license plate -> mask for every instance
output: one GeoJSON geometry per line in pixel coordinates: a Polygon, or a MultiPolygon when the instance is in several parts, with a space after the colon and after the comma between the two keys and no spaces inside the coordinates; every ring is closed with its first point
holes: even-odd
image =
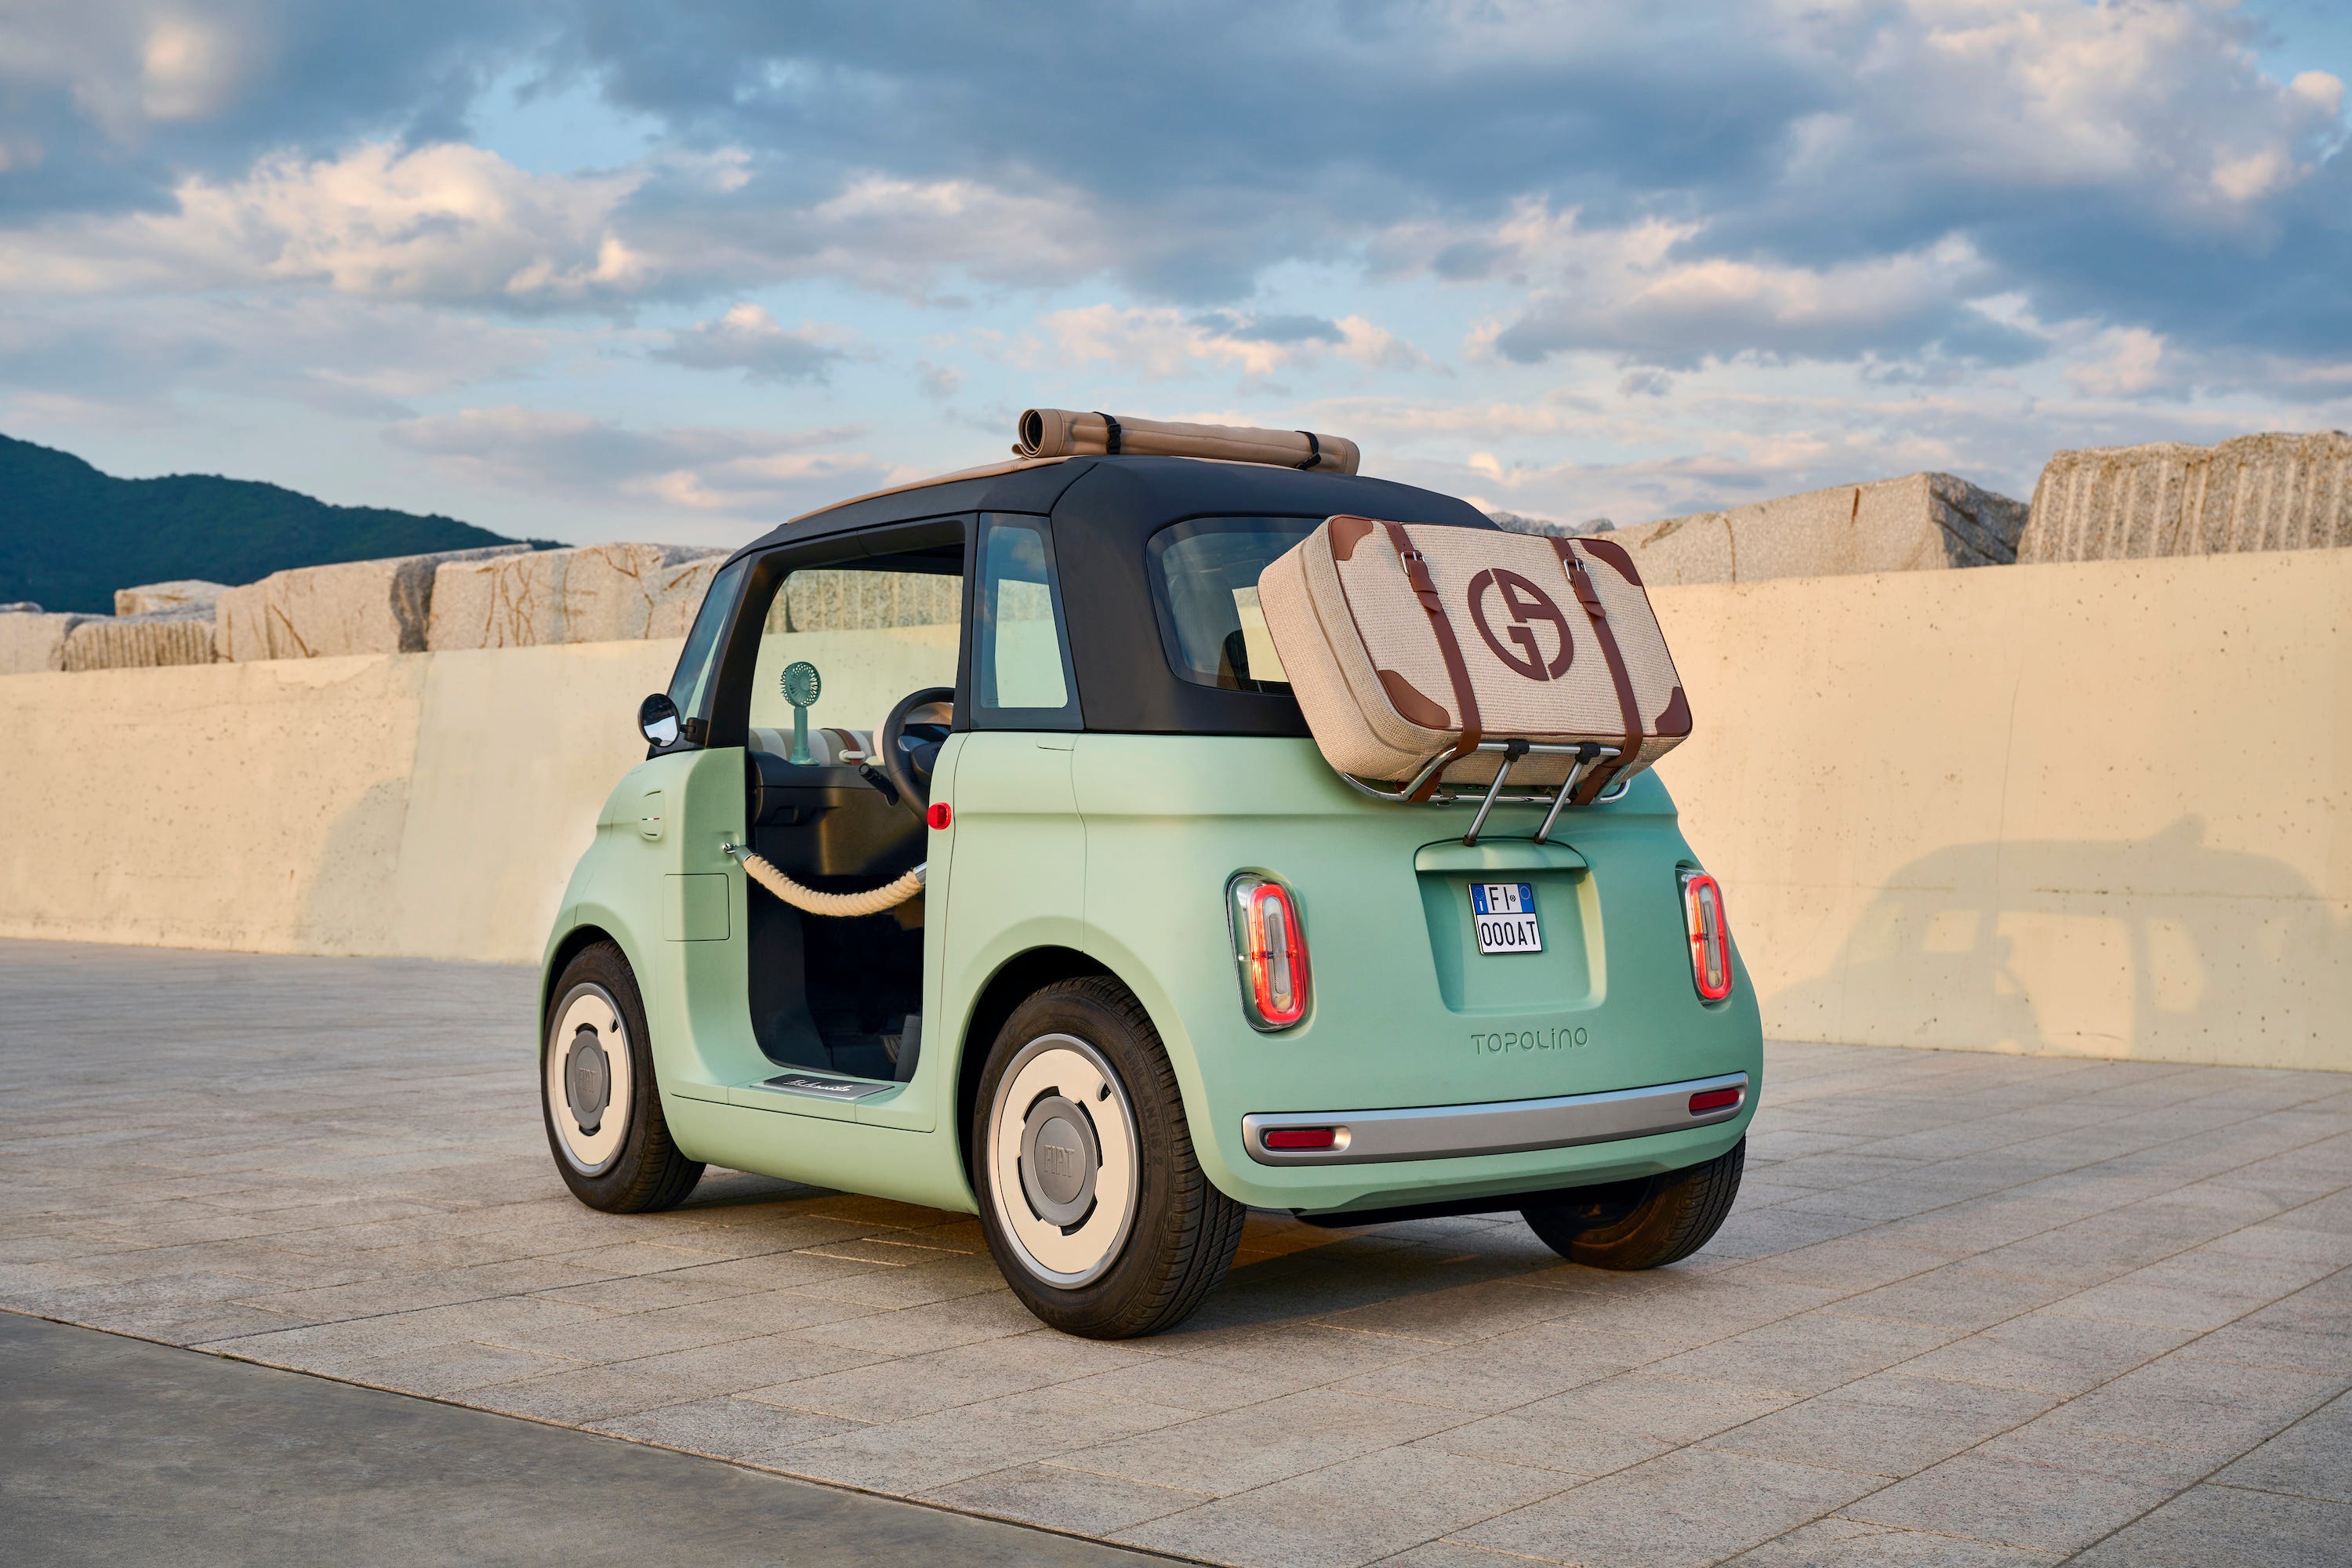
{"type": "Polygon", "coordinates": [[[1486,954],[1541,952],[1542,941],[1530,883],[1475,883],[1470,885],[1470,895],[1480,952],[1486,954]]]}

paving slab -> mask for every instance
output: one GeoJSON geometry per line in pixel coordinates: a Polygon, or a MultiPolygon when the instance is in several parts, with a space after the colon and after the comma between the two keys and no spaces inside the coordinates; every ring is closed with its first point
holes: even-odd
{"type": "Polygon", "coordinates": [[[2084,1568],[2208,1568],[2213,1564],[2262,1564],[2263,1568],[2342,1568],[2352,1532],[2352,1506],[2305,1498],[2271,1496],[2224,1486],[2199,1486],[2172,1500],[2081,1555],[2084,1568]]]}
{"type": "Polygon", "coordinates": [[[1740,1203],[1717,1242],[1674,1269],[1621,1276],[1565,1264],[1509,1215],[1331,1232],[1254,1214],[1230,1282],[1176,1332],[1112,1346],[1045,1331],[1002,1286],[971,1219],[716,1169],[675,1213],[608,1217],[574,1204],[549,1165],[531,1071],[534,976],[512,968],[0,942],[0,1307],[387,1393],[431,1395],[449,1415],[664,1464],[721,1461],[728,1486],[819,1481],[1246,1568],[1380,1562],[1434,1568],[1548,1562],[1974,1564],[2192,1560],[2202,1530],[2245,1561],[2297,1562],[2343,1541],[2352,1426],[2352,1079],[2343,1076],[1774,1042],[1740,1203]]]}
{"type": "Polygon", "coordinates": [[[0,1312],[0,1516],[7,1525],[6,1561],[53,1565],[166,1563],[187,1568],[271,1563],[331,1563],[359,1568],[442,1563],[733,1568],[752,1563],[888,1565],[921,1559],[965,1563],[1103,1568],[1148,1561],[1133,1552],[795,1481],[710,1460],[0,1312]]]}

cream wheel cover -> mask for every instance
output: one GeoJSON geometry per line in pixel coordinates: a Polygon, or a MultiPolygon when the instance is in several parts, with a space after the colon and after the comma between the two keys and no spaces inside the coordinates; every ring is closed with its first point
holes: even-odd
{"type": "Polygon", "coordinates": [[[626,1029],[615,1000],[600,985],[583,984],[568,994],[560,1007],[544,1052],[545,1096],[549,1117],[566,1161],[583,1175],[599,1175],[616,1160],[625,1139],[634,1102],[633,1058],[626,1029]]]}
{"type": "Polygon", "coordinates": [[[994,1213],[1029,1273],[1048,1284],[1073,1289],[1095,1280],[1117,1260],[1132,1226],[1137,1204],[1139,1150],[1132,1108],[1113,1068],[1095,1047],[1066,1034],[1043,1036],[1021,1048],[1000,1082],[987,1126],[991,1198],[994,1213]],[[1032,1168],[1033,1157],[1045,1161],[1045,1170],[1032,1168]],[[1053,1216],[1076,1214],[1065,1224],[1053,1216]]]}

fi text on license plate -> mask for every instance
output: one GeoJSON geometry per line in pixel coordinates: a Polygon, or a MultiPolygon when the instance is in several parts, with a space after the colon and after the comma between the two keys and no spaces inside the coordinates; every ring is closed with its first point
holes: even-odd
{"type": "Polygon", "coordinates": [[[1489,954],[1542,952],[1542,942],[1530,883],[1472,883],[1469,889],[1480,952],[1489,954]]]}

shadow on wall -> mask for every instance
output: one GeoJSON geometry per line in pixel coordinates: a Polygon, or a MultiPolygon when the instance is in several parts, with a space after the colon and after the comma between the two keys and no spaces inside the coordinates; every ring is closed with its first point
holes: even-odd
{"type": "Polygon", "coordinates": [[[2016,841],[1951,847],[1919,858],[1893,875],[1862,911],[1829,969],[1763,997],[1768,1032],[1779,1037],[2200,1061],[2224,1057],[2231,1038],[2253,1031],[2279,1043],[2282,1066],[2352,1067],[2341,1024],[2352,988],[2352,925],[2299,870],[2268,857],[2207,846],[2202,817],[2188,815],[2151,837],[2106,841],[2016,841]]]}
{"type": "Polygon", "coordinates": [[[409,782],[403,778],[379,781],[331,824],[315,864],[289,868],[289,873],[310,878],[296,926],[296,951],[332,955],[370,955],[392,952],[393,911],[387,904],[394,885],[392,872],[401,851],[409,803],[409,782]]]}

